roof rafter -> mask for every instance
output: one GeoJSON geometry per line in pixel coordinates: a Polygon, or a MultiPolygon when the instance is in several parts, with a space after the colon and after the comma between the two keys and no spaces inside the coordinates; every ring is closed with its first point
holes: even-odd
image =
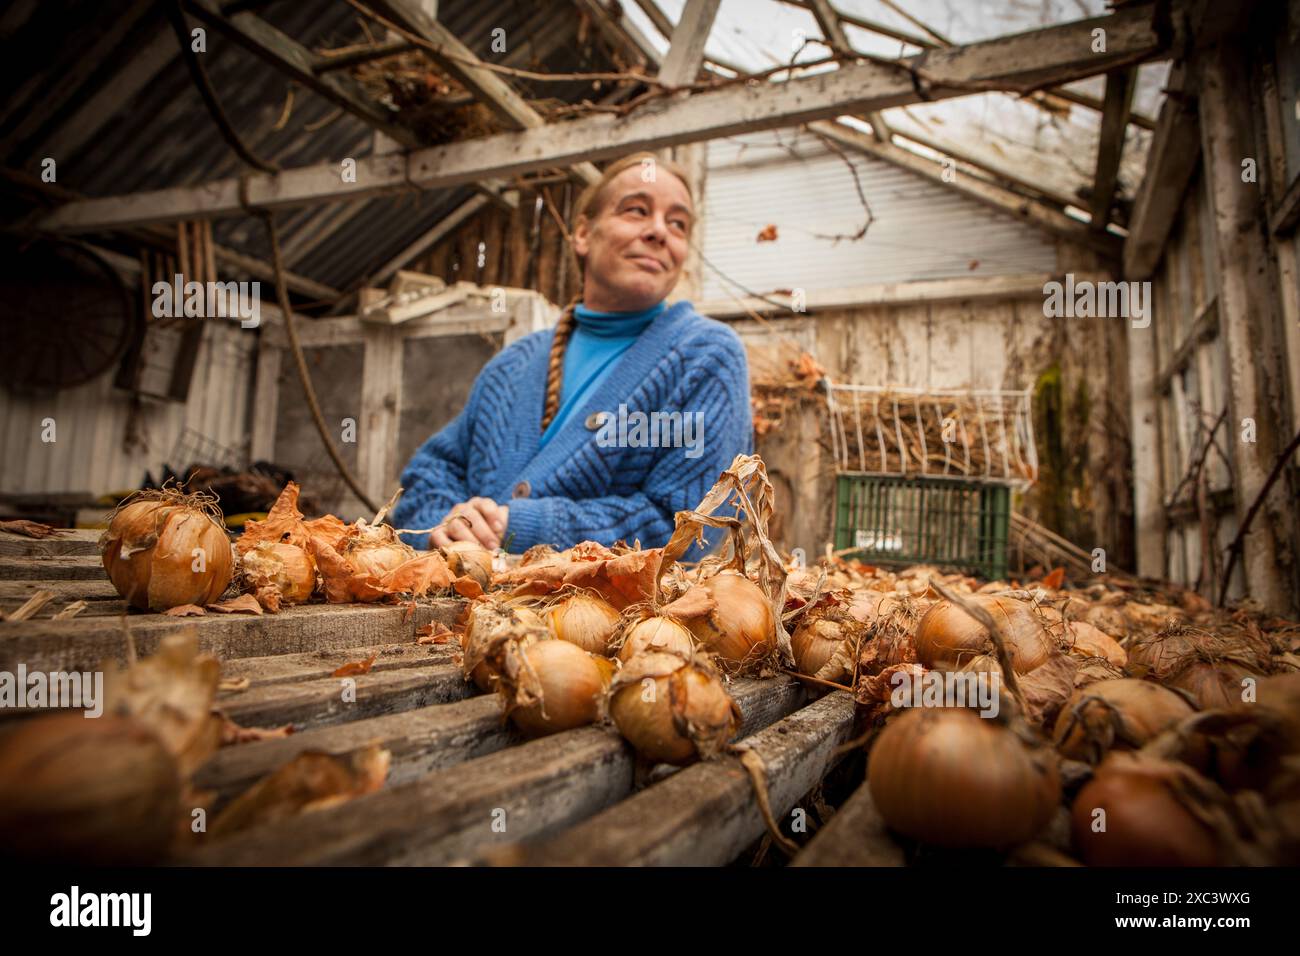
{"type": "Polygon", "coordinates": [[[319,70],[328,61],[250,12],[237,12],[227,16],[218,0],[187,0],[185,7],[205,23],[222,32],[281,72],[350,113],[371,127],[380,131],[408,147],[421,145],[419,138],[412,130],[400,123],[395,112],[371,98],[357,81],[347,74],[319,70]]]}
{"type": "MultiPolygon", "coordinates": [[[[854,113],[996,89],[1021,89],[1059,83],[1170,55],[1151,24],[1151,6],[1129,6],[1109,15],[929,53],[897,64],[868,61],[844,65],[842,69],[778,83],[733,83],[678,99],[659,100],[625,117],[596,115],[573,121],[358,161],[355,182],[343,182],[334,162],[248,177],[244,199],[252,207],[277,208],[339,198],[361,198],[411,188],[439,188],[683,143],[696,142],[748,131],[782,127],[854,113]],[[1091,49],[1091,31],[1099,26],[1107,30],[1107,52],[1098,54],[1091,49]]],[[[243,212],[239,179],[227,179],[205,184],[71,203],[47,216],[43,227],[68,232],[243,212]]]]}
{"type": "Polygon", "coordinates": [[[1110,218],[1110,209],[1117,191],[1119,169],[1124,147],[1127,125],[1136,78],[1136,67],[1109,72],[1106,77],[1105,110],[1103,115],[1098,147],[1096,169],[1091,200],[1091,217],[1094,230],[1104,230],[1110,218]]]}
{"type": "MultiPolygon", "coordinates": [[[[856,52],[848,39],[839,15],[832,7],[829,0],[810,0],[809,6],[824,35],[831,44],[834,51],[841,54],[851,55],[856,52]]],[[[873,136],[880,142],[889,142],[891,131],[879,110],[864,114],[871,127],[873,136]]]]}

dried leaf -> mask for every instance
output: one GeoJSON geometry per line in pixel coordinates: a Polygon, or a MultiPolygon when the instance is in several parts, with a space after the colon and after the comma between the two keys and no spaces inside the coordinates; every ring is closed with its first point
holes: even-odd
{"type": "Polygon", "coordinates": [[[459,594],[464,597],[472,599],[476,598],[484,594],[484,590],[481,584],[469,575],[464,575],[455,579],[452,584],[453,589],[459,594]]]}
{"type": "Polygon", "coordinates": [[[516,594],[545,594],[569,586],[593,590],[621,611],[631,604],[649,602],[655,596],[656,584],[662,549],[632,550],[619,554],[595,542],[587,540],[563,552],[538,556],[536,560],[498,574],[493,579],[494,584],[513,586],[516,594]]]}
{"type": "Polygon", "coordinates": [[[221,745],[226,746],[272,739],[280,739],[290,736],[294,731],[293,725],[289,724],[276,728],[242,727],[223,715],[221,745]]]}
{"type": "Polygon", "coordinates": [[[162,612],[164,615],[176,617],[201,616],[206,614],[204,608],[191,604],[184,604],[166,610],[162,612]]]}
{"type": "Polygon", "coordinates": [[[62,535],[71,534],[73,529],[58,529],[43,523],[22,519],[0,521],[0,531],[6,532],[26,537],[40,539],[62,535]]]}
{"type": "Polygon", "coordinates": [[[1042,578],[1041,583],[1042,587],[1047,589],[1054,590],[1061,588],[1065,577],[1065,570],[1063,565],[1054,569],[1042,578]]]}
{"type": "Polygon", "coordinates": [[[449,643],[454,636],[454,632],[450,629],[438,622],[431,622],[416,630],[418,645],[439,645],[449,643]]]}
{"type": "Polygon", "coordinates": [[[207,605],[207,609],[215,612],[232,614],[243,613],[261,616],[263,612],[263,608],[256,598],[250,594],[245,594],[223,602],[207,605]]]}
{"type": "Polygon", "coordinates": [[[218,687],[218,691],[224,693],[234,693],[241,692],[248,689],[251,685],[251,680],[248,676],[241,678],[227,678],[220,681],[218,687]]]}
{"type": "Polygon", "coordinates": [[[374,744],[366,748],[340,756],[310,751],[301,754],[233,800],[214,820],[209,830],[209,839],[220,839],[252,827],[292,817],[305,810],[319,808],[376,791],[382,787],[391,761],[391,753],[374,744]]]}
{"type": "Polygon", "coordinates": [[[681,597],[660,608],[660,613],[683,622],[705,616],[717,609],[717,602],[703,585],[693,585],[681,597]]]}
{"type": "Polygon", "coordinates": [[[376,659],[377,655],[373,655],[366,659],[361,661],[348,662],[336,669],[331,675],[333,677],[343,677],[368,674],[370,671],[376,659]]]}

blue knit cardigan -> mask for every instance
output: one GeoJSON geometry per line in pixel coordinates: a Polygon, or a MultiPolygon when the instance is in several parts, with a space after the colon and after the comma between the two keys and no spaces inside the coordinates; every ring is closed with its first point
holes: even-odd
{"type": "MultiPolygon", "coordinates": [[[[503,545],[514,554],[541,542],[563,549],[588,539],[609,545],[620,539],[649,548],[665,545],[673,529],[675,511],[693,509],[737,454],[752,454],[753,440],[748,370],[744,348],[735,332],[723,323],[700,316],[689,301],[667,307],[643,332],[579,412],[539,451],[541,421],[553,328],[533,333],[502,350],[483,367],[459,416],[421,445],[400,478],[404,493],[388,519],[398,528],[429,528],[441,521],[453,505],[479,495],[510,506],[503,545]],[[702,433],[701,452],[692,458],[687,447],[654,447],[647,441],[609,442],[612,425],[599,430],[592,416],[599,412],[618,420],[621,404],[634,425],[634,412],[697,414],[702,433]]],[[[428,535],[407,535],[409,544],[428,548],[428,535]]],[[[721,540],[722,529],[710,529],[705,534],[711,548],[721,540]]]]}

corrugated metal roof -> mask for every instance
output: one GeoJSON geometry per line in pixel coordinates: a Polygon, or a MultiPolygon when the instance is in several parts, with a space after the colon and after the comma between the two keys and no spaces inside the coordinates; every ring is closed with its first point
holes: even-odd
{"type": "MultiPolygon", "coordinates": [[[[244,166],[222,138],[193,84],[178,52],[94,137],[71,155],[57,157],[59,185],[90,196],[117,195],[199,183],[240,174],[244,166]]],[[[295,83],[215,29],[208,29],[204,65],[229,119],[255,153],[286,168],[371,155],[374,134],[363,122],[295,83]],[[295,89],[289,119],[277,130],[290,87],[295,89]]],[[[296,272],[341,289],[387,261],[472,195],[474,190],[464,187],[370,199],[329,238],[316,244],[312,233],[335,221],[336,204],[284,211],[277,218],[285,248],[312,238],[311,252],[291,265],[296,272]]],[[[576,42],[579,20],[568,0],[528,0],[485,4],[471,0],[442,0],[438,18],[477,55],[549,72],[609,70],[613,64],[576,42]],[[558,28],[560,42],[543,58],[536,57],[534,44],[558,28]],[[495,28],[505,30],[506,57],[490,50],[495,28]]],[[[13,79],[34,79],[52,90],[71,65],[69,46],[92,44],[96,23],[105,23],[122,10],[80,0],[47,3],[3,45],[5,53],[21,53],[26,75],[10,60],[6,73],[13,79]],[[54,27],[61,23],[83,24],[72,36],[54,27]]],[[[309,49],[334,48],[366,42],[359,13],[345,3],[281,2],[259,4],[256,14],[309,49]]],[[[141,18],[140,24],[84,86],[74,102],[6,160],[8,165],[39,173],[42,155],[39,146],[82,100],[114,75],[140,48],[170,34],[171,28],[157,7],[141,18]]],[[[262,226],[248,217],[214,222],[215,241],[257,257],[269,254],[262,226]]],[[[545,97],[574,102],[593,94],[588,82],[532,83],[510,79],[524,97],[545,97]]],[[[43,109],[39,95],[29,108],[43,109]]]]}
{"type": "MultiPolygon", "coordinates": [[[[883,282],[1056,271],[1056,244],[1042,232],[890,164],[866,157],[835,154],[808,136],[786,130],[710,142],[706,197],[704,255],[733,281],[761,294],[780,289],[826,290],[883,282]],[[852,162],[874,220],[861,240],[819,238],[855,235],[867,218],[845,160],[852,162]],[[757,242],[758,233],[770,224],[777,227],[777,241],[757,242]]],[[[706,265],[703,298],[710,299],[740,292],[706,265]]]]}

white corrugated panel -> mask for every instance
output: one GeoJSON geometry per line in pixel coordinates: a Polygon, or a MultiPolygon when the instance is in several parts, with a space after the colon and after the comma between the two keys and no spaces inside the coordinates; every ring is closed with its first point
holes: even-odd
{"type": "Polygon", "coordinates": [[[134,427],[143,444],[128,450],[123,446],[131,413],[129,394],[113,388],[111,372],[85,385],[43,397],[19,397],[0,389],[0,491],[8,493],[88,492],[96,495],[138,486],[147,469],[157,478],[164,461],[179,469],[192,462],[169,460],[185,426],[240,453],[246,451],[250,392],[257,333],[227,322],[208,322],[197,359],[187,404],[144,399],[134,427]],[[54,419],[54,443],[42,442],[43,420],[54,419]]]}
{"type": "Polygon", "coordinates": [[[718,270],[746,289],[761,293],[782,289],[824,290],[886,282],[1057,271],[1055,244],[1046,234],[893,165],[847,152],[874,217],[866,236],[859,240],[823,238],[854,235],[867,218],[845,158],[787,130],[711,142],[705,191],[704,254],[716,269],[704,264],[704,300],[739,293],[738,287],[719,277],[718,270]],[[778,240],[758,243],[755,237],[769,224],[777,226],[778,240]]]}

